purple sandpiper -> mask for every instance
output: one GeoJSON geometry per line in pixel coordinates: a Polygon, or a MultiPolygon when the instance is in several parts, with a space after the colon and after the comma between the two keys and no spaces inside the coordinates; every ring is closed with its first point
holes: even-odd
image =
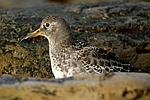
{"type": "Polygon", "coordinates": [[[51,63],[52,71],[56,79],[57,78],[61,78],[68,77],[76,75],[91,74],[98,74],[106,72],[106,73],[113,72],[138,72],[142,71],[134,67],[130,64],[113,53],[112,53],[101,48],[95,47],[97,46],[92,46],[85,42],[82,42],[76,39],[72,36],[72,33],[70,28],[66,21],[62,18],[58,16],[50,16],[43,19],[40,28],[33,32],[28,35],[21,40],[23,40],[34,37],[39,36],[43,36],[47,38],[49,42],[49,52],[51,63]]]}

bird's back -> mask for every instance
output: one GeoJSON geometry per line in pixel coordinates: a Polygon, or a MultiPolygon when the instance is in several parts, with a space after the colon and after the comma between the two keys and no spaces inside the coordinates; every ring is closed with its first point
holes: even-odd
{"type": "Polygon", "coordinates": [[[75,47],[75,52],[77,56],[76,57],[76,61],[78,62],[79,66],[83,67],[81,69],[85,71],[86,73],[93,74],[97,74],[95,73],[99,74],[105,72],[138,72],[142,71],[132,66],[131,64],[124,60],[118,57],[118,56],[111,52],[104,50],[104,49],[93,46],[90,46],[86,44],[83,43],[85,42],[78,42],[78,43],[75,47]]]}

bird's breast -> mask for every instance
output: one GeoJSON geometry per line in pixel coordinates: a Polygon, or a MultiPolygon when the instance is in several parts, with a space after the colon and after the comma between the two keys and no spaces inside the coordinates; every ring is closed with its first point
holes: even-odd
{"type": "Polygon", "coordinates": [[[56,78],[70,77],[71,76],[74,74],[74,70],[73,72],[74,69],[72,65],[74,64],[75,65],[77,64],[73,63],[74,61],[75,63],[73,55],[73,51],[72,50],[68,48],[67,50],[65,49],[63,49],[58,52],[54,52],[50,51],[50,55],[51,63],[52,70],[55,77],[56,78]]]}

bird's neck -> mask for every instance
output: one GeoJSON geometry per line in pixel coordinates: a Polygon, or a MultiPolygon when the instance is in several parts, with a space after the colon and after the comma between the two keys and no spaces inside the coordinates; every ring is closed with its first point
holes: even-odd
{"type": "Polygon", "coordinates": [[[58,44],[57,43],[54,45],[49,44],[49,53],[51,61],[51,65],[53,73],[55,77],[56,78],[60,78],[67,77],[67,72],[63,73],[65,72],[63,72],[65,68],[66,69],[65,63],[67,62],[65,61],[69,61],[70,57],[70,55],[68,53],[72,52],[71,44],[72,40],[69,36],[68,38],[63,40],[62,38],[61,42],[60,40],[58,44]],[[59,70],[57,69],[61,69],[62,67],[62,70],[59,70]]]}
{"type": "Polygon", "coordinates": [[[55,42],[52,43],[49,39],[49,46],[50,52],[58,53],[62,51],[64,49],[70,47],[73,43],[74,45],[74,38],[70,36],[66,35],[68,36],[63,37],[55,42]]]}

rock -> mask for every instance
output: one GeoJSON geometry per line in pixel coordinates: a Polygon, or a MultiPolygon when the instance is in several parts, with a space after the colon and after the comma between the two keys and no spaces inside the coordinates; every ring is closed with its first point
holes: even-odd
{"type": "Polygon", "coordinates": [[[89,43],[113,52],[122,58],[126,60],[136,67],[146,72],[150,73],[150,28],[150,3],[144,2],[102,2],[94,4],[87,4],[55,5],[49,4],[38,7],[26,8],[20,8],[0,9],[0,54],[0,59],[1,63],[0,70],[0,100],[19,100],[23,99],[30,100],[35,99],[39,100],[52,99],[58,100],[63,99],[68,99],[75,100],[79,99],[84,100],[94,100],[100,99],[111,100],[124,100],[129,99],[150,100],[150,75],[145,73],[113,73],[97,75],[87,76],[77,76],[68,78],[60,79],[46,79],[49,78],[53,78],[53,75],[51,71],[49,55],[48,48],[48,43],[46,39],[40,37],[33,39],[26,40],[25,42],[20,42],[21,39],[29,33],[32,32],[39,27],[42,19],[47,16],[52,15],[58,15],[66,19],[70,26],[72,30],[75,37],[88,41],[89,43]]]}
{"type": "Polygon", "coordinates": [[[0,100],[23,99],[29,100],[33,99],[42,100],[48,99],[63,100],[70,100],[68,99],[75,100],[79,99],[82,100],[113,100],[125,100],[129,99],[136,100],[134,99],[145,100],[149,100],[150,98],[150,90],[149,92],[150,86],[150,75],[145,73],[111,73],[107,74],[96,75],[86,76],[77,76],[68,78],[58,79],[53,79],[33,78],[18,78],[10,76],[1,76],[0,79],[0,100]]]}
{"type": "Polygon", "coordinates": [[[30,39],[23,42],[19,41],[29,33],[32,32],[40,26],[41,20],[47,16],[52,15],[58,15],[66,19],[70,26],[72,30],[75,37],[88,41],[89,43],[113,52],[129,62],[136,67],[141,69],[146,72],[150,72],[149,55],[150,51],[149,47],[150,43],[150,34],[149,36],[150,28],[150,22],[149,18],[150,8],[150,3],[144,2],[99,2],[101,3],[85,4],[75,4],[57,5],[49,4],[37,7],[27,8],[21,8],[0,9],[0,37],[1,35],[0,42],[0,59],[1,63],[0,70],[0,75],[6,74],[23,77],[53,78],[53,75],[51,71],[49,55],[48,46],[48,41],[44,38],[39,37],[34,39],[30,39]]]}

